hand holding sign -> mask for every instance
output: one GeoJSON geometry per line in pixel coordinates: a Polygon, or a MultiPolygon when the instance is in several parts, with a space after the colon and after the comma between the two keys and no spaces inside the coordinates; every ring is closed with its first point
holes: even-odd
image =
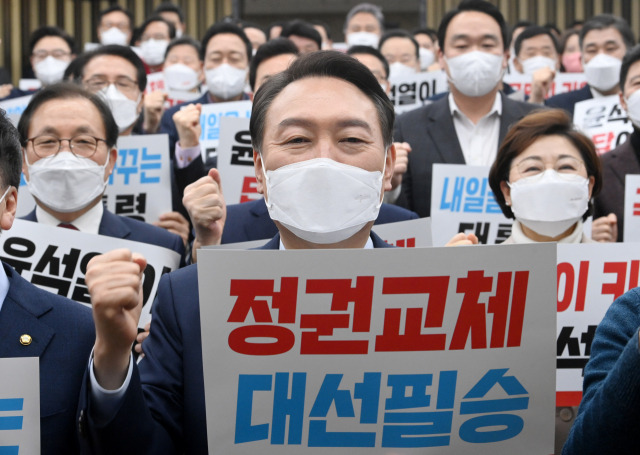
{"type": "Polygon", "coordinates": [[[591,236],[593,240],[604,243],[611,242],[616,242],[618,237],[617,217],[614,213],[610,213],[609,215],[597,218],[592,222],[591,236]]]}
{"type": "Polygon", "coordinates": [[[454,235],[444,246],[453,246],[474,245],[478,245],[479,241],[478,237],[472,233],[467,233],[461,232],[454,235]]]}
{"type": "Polygon", "coordinates": [[[173,115],[173,120],[176,126],[179,138],[179,143],[182,148],[193,147],[199,144],[199,138],[201,134],[201,130],[200,117],[203,105],[199,104],[191,104],[182,108],[173,115]]]}
{"type": "Polygon", "coordinates": [[[137,329],[142,307],[142,279],[147,259],[126,249],[118,249],[95,257],[88,263],[85,278],[91,297],[94,321],[96,328],[96,340],[94,350],[94,372],[98,381],[102,387],[113,390],[119,388],[123,382],[128,368],[131,346],[137,335],[137,329]]]}
{"type": "Polygon", "coordinates": [[[226,217],[226,206],[221,186],[220,174],[216,168],[210,170],[208,175],[200,179],[186,187],[184,192],[183,203],[189,214],[196,233],[196,237],[194,241],[192,257],[193,262],[196,262],[196,249],[201,246],[216,245],[220,244],[222,234],[226,217]]]}
{"type": "Polygon", "coordinates": [[[396,161],[394,169],[394,173],[391,181],[392,189],[396,188],[402,183],[402,179],[403,175],[407,170],[408,162],[408,155],[411,151],[411,147],[409,143],[405,142],[400,143],[393,143],[396,151],[396,161]]]}
{"type": "Polygon", "coordinates": [[[186,246],[189,240],[190,226],[188,220],[185,219],[183,215],[178,212],[173,211],[161,214],[158,220],[152,224],[159,227],[160,227],[180,236],[186,246]]]}
{"type": "Polygon", "coordinates": [[[167,94],[159,89],[152,92],[145,94],[143,107],[144,111],[144,119],[143,130],[148,134],[157,132],[164,109],[165,100],[167,99],[167,94]]]}

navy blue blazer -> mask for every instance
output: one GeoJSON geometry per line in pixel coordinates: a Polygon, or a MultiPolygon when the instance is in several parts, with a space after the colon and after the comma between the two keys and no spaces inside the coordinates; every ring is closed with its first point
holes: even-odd
{"type": "MultiPolygon", "coordinates": [[[[132,218],[116,215],[105,209],[100,224],[98,234],[116,238],[124,239],[159,246],[170,249],[177,252],[181,257],[181,264],[184,264],[185,249],[181,237],[164,229],[132,218]]],[[[21,219],[38,222],[35,209],[21,219]]]]}
{"type": "Polygon", "coordinates": [[[545,105],[549,107],[563,109],[569,113],[572,120],[573,118],[575,104],[582,101],[588,100],[593,98],[591,90],[588,84],[586,86],[580,89],[556,95],[545,100],[545,105]]]}
{"type": "Polygon", "coordinates": [[[95,332],[90,309],[58,295],[42,290],[28,282],[9,266],[3,262],[3,268],[9,280],[9,289],[0,311],[0,357],[39,357],[40,379],[40,402],[41,454],[68,454],[79,453],[75,420],[79,392],[89,356],[95,340],[95,332]],[[20,344],[19,339],[24,333],[32,336],[32,343],[27,346],[20,344]]]}
{"type": "MultiPolygon", "coordinates": [[[[232,204],[227,206],[227,215],[221,241],[222,244],[234,243],[265,239],[269,239],[275,236],[278,232],[276,225],[270,218],[267,207],[262,197],[261,199],[240,204],[232,204]]],[[[403,208],[390,204],[383,203],[380,208],[378,217],[374,223],[375,225],[409,220],[418,218],[417,214],[403,208]]]]}
{"type": "MultiPolygon", "coordinates": [[[[206,426],[197,268],[195,264],[165,275],[161,279],[153,309],[152,324],[149,337],[144,341],[145,357],[138,365],[134,365],[133,375],[122,404],[113,418],[105,425],[98,425],[91,412],[90,393],[90,381],[86,372],[79,404],[80,426],[84,430],[80,439],[83,452],[99,454],[129,453],[136,454],[207,454],[207,435],[206,426]]],[[[372,231],[371,236],[375,248],[391,247],[372,231]]],[[[277,235],[260,249],[278,249],[281,238],[277,235]]]]}

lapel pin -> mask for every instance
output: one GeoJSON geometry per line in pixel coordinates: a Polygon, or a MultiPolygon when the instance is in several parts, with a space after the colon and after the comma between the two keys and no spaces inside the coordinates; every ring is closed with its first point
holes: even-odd
{"type": "Polygon", "coordinates": [[[27,334],[22,334],[24,335],[21,335],[19,340],[22,345],[27,346],[31,344],[32,342],[32,338],[31,336],[27,334]]]}

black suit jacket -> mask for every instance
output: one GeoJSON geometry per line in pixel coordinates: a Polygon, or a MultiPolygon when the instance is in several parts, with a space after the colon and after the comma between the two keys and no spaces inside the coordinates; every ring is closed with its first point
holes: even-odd
{"type": "MultiPolygon", "coordinates": [[[[430,216],[432,176],[432,167],[433,163],[466,164],[457,136],[449,107],[448,96],[429,105],[408,112],[398,117],[395,124],[394,137],[394,142],[407,142],[411,145],[412,151],[409,155],[408,170],[403,176],[402,193],[397,204],[415,212],[422,217],[430,216]]],[[[510,126],[532,111],[541,106],[511,100],[501,93],[502,101],[502,113],[500,121],[499,142],[503,140],[510,126]]]]}
{"type": "Polygon", "coordinates": [[[573,119],[575,104],[582,101],[588,100],[593,98],[593,96],[589,85],[586,86],[578,90],[567,92],[553,96],[545,100],[545,105],[549,107],[563,109],[569,113],[571,118],[573,119]]]}
{"type": "Polygon", "coordinates": [[[640,130],[635,130],[628,140],[606,154],[602,155],[603,179],[603,185],[601,191],[594,199],[594,219],[603,216],[613,213],[617,216],[618,228],[618,237],[617,241],[622,242],[624,239],[624,212],[625,178],[626,174],[640,174],[640,130]]]}

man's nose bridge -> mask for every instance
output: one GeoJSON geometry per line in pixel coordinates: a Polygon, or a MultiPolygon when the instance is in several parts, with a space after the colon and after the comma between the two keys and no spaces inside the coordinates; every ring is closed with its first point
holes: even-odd
{"type": "Polygon", "coordinates": [[[324,136],[320,138],[318,146],[319,150],[318,151],[318,158],[328,158],[334,160],[336,159],[336,154],[338,149],[338,145],[328,136],[324,136]]]}

